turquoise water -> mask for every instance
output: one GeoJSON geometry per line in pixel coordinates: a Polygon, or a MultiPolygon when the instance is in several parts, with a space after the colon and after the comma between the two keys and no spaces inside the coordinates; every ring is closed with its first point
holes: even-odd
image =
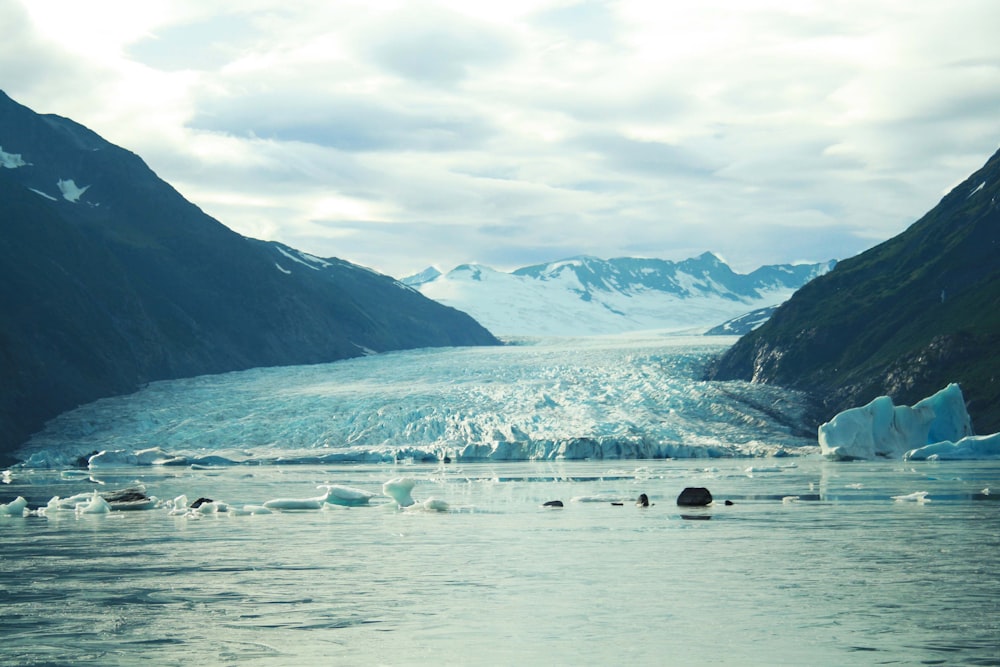
{"type": "Polygon", "coordinates": [[[55,496],[141,484],[158,498],[207,496],[236,508],[274,498],[318,496],[317,484],[344,484],[380,494],[366,507],[242,516],[225,513],[182,518],[162,509],[107,514],[0,517],[3,664],[308,665],[536,665],[747,665],[1000,664],[1000,462],[828,462],[812,457],[771,459],[462,463],[446,465],[239,466],[216,469],[141,467],[96,470],[92,478],[55,471],[12,471],[0,488],[0,502],[24,495],[33,509],[55,496]],[[402,510],[380,492],[382,483],[399,475],[414,478],[417,501],[433,497],[447,502],[449,511],[402,510]],[[717,499],[712,507],[681,510],[673,501],[685,486],[706,486],[717,499]],[[925,490],[926,502],[892,500],[925,490]],[[647,492],[654,505],[637,508],[634,498],[647,492]],[[542,508],[542,502],[564,500],[563,509],[542,508]]]}

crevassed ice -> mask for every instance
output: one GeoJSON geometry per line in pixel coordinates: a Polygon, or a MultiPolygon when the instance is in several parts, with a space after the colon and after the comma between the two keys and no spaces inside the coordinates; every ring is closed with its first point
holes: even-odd
{"type": "Polygon", "coordinates": [[[423,460],[524,460],[742,456],[815,449],[815,438],[803,437],[805,405],[801,395],[776,388],[737,382],[704,382],[699,379],[705,363],[731,343],[700,337],[646,336],[548,341],[532,340],[501,347],[430,349],[385,354],[321,365],[261,369],[152,384],[136,394],[98,401],[56,418],[20,453],[34,465],[63,465],[92,452],[107,452],[91,459],[91,465],[221,463],[252,461],[260,463],[423,460]]]}

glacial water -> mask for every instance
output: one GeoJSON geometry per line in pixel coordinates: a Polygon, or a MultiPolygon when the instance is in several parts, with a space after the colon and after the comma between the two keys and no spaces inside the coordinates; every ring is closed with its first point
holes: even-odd
{"type": "Polygon", "coordinates": [[[800,397],[771,388],[699,382],[699,365],[720,348],[718,343],[633,338],[478,350],[420,351],[321,366],[271,369],[152,385],[134,396],[100,401],[57,419],[25,451],[49,467],[16,467],[0,475],[0,504],[25,497],[30,515],[0,516],[0,636],[3,665],[693,665],[999,665],[1000,646],[1000,462],[833,462],[820,459],[814,441],[799,433],[800,397]],[[140,486],[164,503],[154,509],[100,514],[39,510],[52,499],[140,486]],[[329,483],[374,493],[368,506],[249,514],[242,510],[276,499],[317,497],[329,483]],[[680,459],[611,458],[626,443],[655,448],[666,442],[680,459]],[[413,479],[415,505],[405,509],[381,492],[386,481],[401,477],[413,479]],[[680,508],[675,501],[682,488],[707,487],[716,500],[709,508],[680,508]],[[170,512],[172,498],[217,500],[210,511],[170,512]],[[81,453],[119,451],[85,470],[72,466],[81,453]],[[134,458],[132,451],[160,447],[164,460],[134,458]],[[605,458],[573,459],[584,444],[605,458]],[[524,451],[538,454],[535,461],[506,460],[524,451]],[[653,505],[635,506],[642,492],[653,505]]]}
{"type": "Polygon", "coordinates": [[[95,515],[57,513],[42,517],[0,517],[3,665],[314,665],[609,665],[751,665],[1000,664],[1000,499],[1000,463],[830,462],[808,458],[649,461],[230,467],[216,470],[125,468],[88,476],[50,471],[14,471],[2,489],[3,496],[24,496],[32,507],[84,490],[120,488],[140,482],[159,498],[206,496],[237,507],[277,497],[314,497],[318,484],[337,483],[380,493],[383,481],[403,474],[417,481],[413,498],[446,500],[449,511],[404,510],[382,495],[363,507],[239,516],[230,513],[171,517],[165,509],[95,515]],[[706,486],[715,496],[713,507],[682,509],[674,501],[684,486],[706,486]],[[654,505],[642,509],[633,502],[645,492],[654,505]],[[892,498],[927,491],[923,502],[892,498]],[[541,507],[556,498],[565,502],[562,509],[541,507]]]}

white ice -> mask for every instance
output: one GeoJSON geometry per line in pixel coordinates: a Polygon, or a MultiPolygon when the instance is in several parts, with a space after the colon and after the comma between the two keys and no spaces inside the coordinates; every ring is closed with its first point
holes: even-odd
{"type": "Polygon", "coordinates": [[[111,512],[111,506],[96,490],[91,494],[89,502],[80,503],[76,506],[75,510],[77,514],[95,515],[102,514],[107,514],[111,512]]]}
{"type": "Polygon", "coordinates": [[[903,460],[977,460],[1000,459],[1000,432],[991,435],[975,436],[969,436],[961,439],[957,442],[943,441],[907,451],[903,456],[903,460]]]}
{"type": "Polygon", "coordinates": [[[27,506],[27,502],[25,498],[19,495],[15,500],[5,504],[0,504],[0,516],[24,516],[27,506]]]}
{"type": "Polygon", "coordinates": [[[99,400],[54,419],[19,454],[27,467],[67,468],[87,456],[91,470],[133,465],[230,465],[246,463],[388,463],[406,460],[441,461],[555,460],[755,456],[817,451],[816,440],[803,437],[790,425],[805,425],[806,404],[800,395],[776,387],[735,382],[705,382],[700,380],[703,365],[733,340],[648,333],[620,337],[565,339],[523,339],[502,347],[428,349],[376,355],[328,364],[254,370],[151,384],[134,395],[99,400]]]}
{"type": "Polygon", "coordinates": [[[828,458],[837,460],[870,459],[877,457],[899,458],[910,450],[945,441],[956,441],[973,434],[972,426],[959,385],[952,383],[937,393],[920,401],[913,406],[895,406],[888,396],[878,397],[865,406],[846,410],[818,428],[818,438],[822,454],[828,458]]]}
{"type": "Polygon", "coordinates": [[[914,502],[922,504],[929,502],[931,500],[927,497],[929,492],[925,491],[918,491],[904,495],[893,496],[892,499],[897,502],[914,502]]]}
{"type": "Polygon", "coordinates": [[[338,485],[322,485],[318,488],[325,488],[327,491],[325,498],[326,502],[333,505],[352,506],[361,506],[367,504],[376,495],[364,490],[346,486],[338,485]]]}
{"type": "Polygon", "coordinates": [[[404,508],[414,505],[415,501],[412,497],[411,492],[415,485],[415,481],[411,478],[404,477],[400,477],[389,480],[383,484],[383,494],[393,498],[399,507],[404,508]]]}
{"type": "Polygon", "coordinates": [[[365,505],[376,495],[360,489],[338,485],[322,485],[318,488],[326,489],[326,493],[320,496],[309,498],[280,498],[269,500],[263,503],[263,507],[270,510],[292,511],[297,510],[322,510],[326,505],[353,506],[365,505]]]}

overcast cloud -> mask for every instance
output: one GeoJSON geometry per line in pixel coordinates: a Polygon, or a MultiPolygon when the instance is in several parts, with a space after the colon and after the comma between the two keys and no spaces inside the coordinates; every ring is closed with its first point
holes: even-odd
{"type": "Polygon", "coordinates": [[[137,154],[189,199],[239,233],[284,242],[313,254],[340,257],[401,278],[433,264],[445,270],[465,261],[505,269],[581,254],[683,259],[711,249],[745,272],[764,264],[846,258],[900,232],[979,166],[1000,146],[1000,4],[994,0],[703,0],[699,2],[512,0],[496,3],[451,1],[105,0],[0,0],[0,89],[38,112],[69,116],[137,154]]]}

